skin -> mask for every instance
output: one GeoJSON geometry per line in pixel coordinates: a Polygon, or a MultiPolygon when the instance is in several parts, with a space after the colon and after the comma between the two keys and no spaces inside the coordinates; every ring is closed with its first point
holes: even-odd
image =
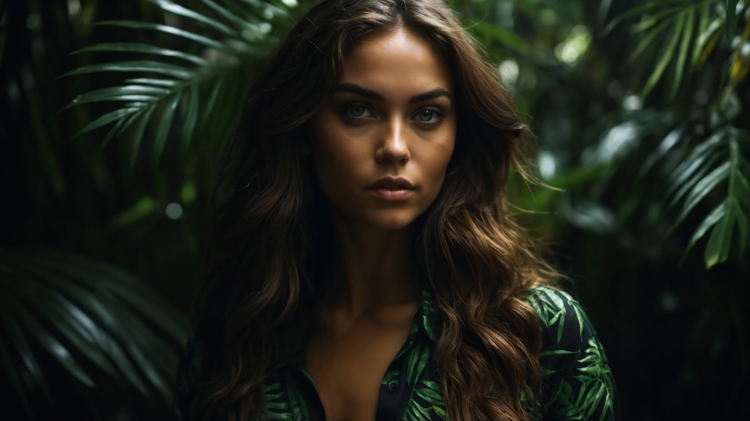
{"type": "Polygon", "coordinates": [[[447,65],[433,49],[425,37],[407,28],[400,28],[393,31],[374,33],[359,42],[345,59],[338,88],[314,118],[313,158],[317,178],[326,196],[342,247],[344,289],[341,300],[321,308],[318,326],[306,353],[307,364],[329,421],[352,420],[374,420],[381,381],[389,364],[407,339],[411,322],[418,308],[419,291],[411,274],[410,244],[413,239],[412,224],[434,201],[442,186],[455,143],[456,121],[453,99],[454,89],[447,65]],[[404,201],[388,201],[378,196],[370,187],[385,176],[402,177],[414,186],[404,201]]]}

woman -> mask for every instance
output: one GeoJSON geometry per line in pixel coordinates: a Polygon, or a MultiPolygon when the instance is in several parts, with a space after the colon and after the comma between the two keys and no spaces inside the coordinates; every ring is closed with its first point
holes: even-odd
{"type": "Polygon", "coordinates": [[[442,420],[613,419],[614,384],[600,343],[577,302],[552,287],[555,275],[533,252],[530,242],[508,216],[503,192],[511,165],[523,172],[521,152],[531,137],[491,66],[481,58],[474,43],[440,0],[331,0],[319,2],[296,24],[251,90],[219,192],[226,197],[217,212],[209,269],[198,303],[194,347],[199,359],[181,410],[185,419],[210,420],[292,419],[297,420],[442,420]]]}

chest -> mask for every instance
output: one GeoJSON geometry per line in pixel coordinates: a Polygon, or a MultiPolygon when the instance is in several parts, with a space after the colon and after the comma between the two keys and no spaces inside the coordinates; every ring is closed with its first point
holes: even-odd
{"type": "Polygon", "coordinates": [[[314,382],[328,421],[374,420],[382,381],[390,364],[403,346],[409,334],[409,324],[385,326],[366,322],[353,327],[343,334],[325,332],[315,336],[308,347],[306,359],[309,374],[314,382]]]}

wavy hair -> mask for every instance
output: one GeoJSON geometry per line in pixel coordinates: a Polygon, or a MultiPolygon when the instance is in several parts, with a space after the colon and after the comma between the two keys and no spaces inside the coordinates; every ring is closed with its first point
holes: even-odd
{"type": "Polygon", "coordinates": [[[325,281],[335,239],[306,148],[311,136],[310,120],[332,92],[346,54],[365,34],[405,27],[423,34],[448,65],[456,87],[457,130],[456,145],[440,195],[416,223],[418,228],[413,250],[421,281],[434,295],[437,312],[434,362],[446,402],[449,420],[527,419],[519,398],[539,396],[540,380],[538,360],[541,338],[540,324],[534,310],[520,298],[522,293],[541,283],[550,283],[555,274],[534,252],[533,245],[509,215],[504,189],[512,166],[524,175],[524,150],[534,138],[521,121],[514,104],[482,51],[458,22],[453,12],[439,0],[324,0],[312,7],[293,27],[251,89],[236,136],[228,151],[228,162],[218,189],[225,193],[215,217],[205,280],[197,302],[194,344],[201,361],[183,412],[188,419],[247,421],[264,413],[263,383],[270,373],[304,350],[313,314],[329,286],[325,281]]]}

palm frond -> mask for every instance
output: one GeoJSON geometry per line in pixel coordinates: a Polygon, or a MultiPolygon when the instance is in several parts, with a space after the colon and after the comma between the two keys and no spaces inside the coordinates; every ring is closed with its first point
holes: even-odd
{"type": "Polygon", "coordinates": [[[104,21],[100,25],[150,31],[179,38],[184,48],[176,49],[171,47],[129,42],[99,44],[78,50],[72,54],[107,52],[134,55],[139,59],[102,63],[78,68],[64,75],[71,76],[107,72],[120,72],[138,75],[126,79],[122,86],[99,89],[79,95],[66,108],[87,104],[103,102],[124,103],[120,108],[103,115],[82,128],[74,137],[79,137],[107,125],[113,124],[102,140],[103,144],[126,133],[130,133],[132,150],[131,166],[138,157],[149,127],[153,128],[152,156],[155,162],[159,161],[171,137],[179,138],[180,155],[184,155],[195,139],[199,138],[212,143],[209,149],[220,152],[231,134],[231,130],[242,108],[242,101],[252,79],[248,75],[257,59],[269,51],[275,41],[269,34],[276,20],[287,23],[276,18],[288,14],[283,8],[260,0],[246,0],[221,4],[214,0],[201,0],[202,11],[192,10],[169,0],[146,0],[157,5],[163,11],[194,22],[200,32],[158,23],[131,21],[104,21]],[[135,130],[128,129],[135,124],[135,130]]]}
{"type": "MultiPolygon", "coordinates": [[[[659,56],[641,92],[642,97],[648,96],[662,78],[670,65],[674,67],[669,97],[674,98],[684,78],[685,73],[701,66],[715,49],[724,32],[733,33],[738,19],[735,13],[736,0],[719,1],[715,0],[692,0],[666,1],[658,0],[632,9],[613,19],[607,27],[607,31],[611,30],[614,26],[630,18],[641,16],[642,20],[630,27],[631,33],[643,35],[641,39],[631,54],[629,61],[631,63],[648,49],[655,46],[663,39],[659,56]],[[661,36],[670,29],[672,34],[665,38],[661,36]],[[722,7],[710,7],[719,3],[722,7]]],[[[741,56],[740,48],[736,48],[733,63],[740,63],[733,67],[733,75],[739,76],[746,62],[741,56]]]]}
{"type": "Polygon", "coordinates": [[[724,196],[721,201],[703,220],[696,228],[685,250],[685,256],[698,241],[712,230],[704,254],[707,268],[726,261],[730,253],[734,232],[738,233],[738,243],[740,255],[744,253],[748,232],[747,218],[750,212],[750,167],[743,149],[750,140],[750,133],[729,126],[719,130],[691,149],[687,155],[673,171],[669,181],[668,201],[667,209],[673,208],[682,203],[678,216],[672,226],[672,232],[700,204],[706,201],[709,196],[724,196]]]}
{"type": "Polygon", "coordinates": [[[38,386],[51,401],[45,376],[37,359],[43,357],[31,349],[42,350],[73,376],[90,387],[96,386],[89,372],[80,365],[83,361],[113,378],[125,382],[146,396],[155,391],[169,402],[172,394],[172,378],[177,365],[178,351],[186,337],[187,321],[184,316],[164,303],[155,291],[140,281],[114,267],[72,254],[52,251],[5,249],[0,252],[0,319],[7,336],[0,336],[0,363],[24,401],[28,388],[38,386]],[[23,384],[21,378],[30,378],[34,384],[23,384]],[[29,343],[37,343],[35,349],[29,343]]]}

